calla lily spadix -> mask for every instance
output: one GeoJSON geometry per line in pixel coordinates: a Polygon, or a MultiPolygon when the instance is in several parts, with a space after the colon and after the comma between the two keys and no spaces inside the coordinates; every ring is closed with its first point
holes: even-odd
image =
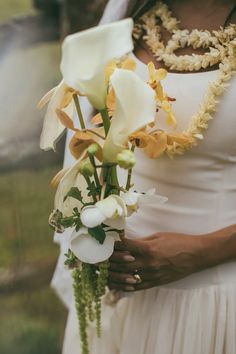
{"type": "MultiPolygon", "coordinates": [[[[63,108],[63,102],[66,95],[68,95],[69,87],[65,83],[63,79],[59,85],[49,92],[49,94],[45,95],[38,105],[38,108],[42,108],[47,102],[48,104],[46,114],[44,120],[43,128],[40,139],[40,148],[44,150],[56,149],[56,142],[58,141],[65,129],[65,127],[59,120],[56,111],[57,108],[61,108],[71,117],[73,113],[73,106],[72,102],[67,105],[63,108]]],[[[72,98],[72,92],[71,94],[71,100],[72,98]]]]}
{"type": "Polygon", "coordinates": [[[116,240],[120,240],[118,233],[114,231],[106,231],[106,237],[103,244],[101,244],[94,238],[90,236],[86,227],[82,227],[78,232],[75,229],[72,233],[70,239],[70,248],[79,260],[86,263],[93,264],[105,261],[112,255],[114,248],[114,244],[116,240]]]}
{"type": "Polygon", "coordinates": [[[71,35],[67,36],[63,43],[62,50],[61,72],[67,85],[85,94],[93,107],[99,110],[104,109],[106,105],[107,87],[107,83],[105,79],[105,69],[108,61],[114,58],[119,58],[133,50],[132,32],[133,26],[133,20],[130,18],[116,22],[96,27],[71,35]]]}
{"type": "Polygon", "coordinates": [[[148,84],[144,82],[132,71],[121,69],[116,69],[112,75],[110,80],[115,93],[116,100],[116,104],[110,128],[103,148],[104,160],[108,162],[116,162],[117,154],[127,147],[128,138],[130,134],[143,127],[147,124],[154,121],[156,113],[156,109],[155,92],[148,84]]]}

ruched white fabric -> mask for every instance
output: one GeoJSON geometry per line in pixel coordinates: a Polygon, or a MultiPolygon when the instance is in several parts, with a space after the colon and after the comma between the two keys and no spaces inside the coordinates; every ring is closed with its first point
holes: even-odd
{"type": "MultiPolygon", "coordinates": [[[[170,284],[139,292],[121,299],[113,308],[104,304],[102,320],[102,339],[97,339],[94,326],[89,327],[89,337],[91,354],[236,354],[236,260],[192,275],[170,284]]],[[[236,76],[231,81],[229,87],[220,100],[219,108],[205,133],[205,139],[196,147],[181,156],[177,156],[171,161],[166,155],[153,161],[139,151],[134,176],[135,189],[144,191],[151,187],[156,187],[159,193],[168,197],[168,202],[164,205],[148,208],[130,218],[127,224],[127,234],[132,238],[144,237],[158,231],[183,232],[195,237],[234,224],[236,220],[236,103],[235,99],[236,85],[236,76]]],[[[174,107],[178,121],[178,130],[184,129],[199,106],[210,82],[216,78],[218,71],[184,74],[169,74],[164,83],[164,87],[170,96],[177,98],[174,107]]],[[[76,316],[73,303],[71,303],[63,350],[63,354],[80,354],[80,343],[76,316]]],[[[147,79],[147,67],[137,59],[138,72],[143,79],[147,79]]],[[[163,124],[161,116],[159,125],[163,124]]]]}

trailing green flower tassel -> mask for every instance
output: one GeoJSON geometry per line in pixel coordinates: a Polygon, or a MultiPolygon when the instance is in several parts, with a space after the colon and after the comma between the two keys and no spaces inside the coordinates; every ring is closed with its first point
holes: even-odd
{"type": "Polygon", "coordinates": [[[101,334],[101,297],[105,294],[108,276],[108,271],[109,263],[110,262],[106,261],[99,264],[98,270],[95,265],[85,263],[81,263],[79,268],[74,269],[73,274],[73,283],[75,302],[76,309],[79,321],[79,325],[80,335],[82,350],[82,354],[89,354],[89,349],[87,332],[87,328],[89,321],[94,322],[92,321],[96,320],[97,335],[100,336],[101,334]]]}

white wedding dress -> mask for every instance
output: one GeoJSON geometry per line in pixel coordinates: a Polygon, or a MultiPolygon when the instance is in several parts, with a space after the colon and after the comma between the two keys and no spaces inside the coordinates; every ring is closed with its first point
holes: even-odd
{"type": "MultiPolygon", "coordinates": [[[[89,338],[91,354],[236,354],[236,258],[235,260],[189,276],[183,279],[166,285],[135,293],[123,298],[113,307],[104,304],[102,318],[102,337],[98,340],[94,326],[89,327],[89,338]]],[[[160,194],[168,197],[168,203],[152,208],[148,207],[130,218],[128,222],[129,235],[136,238],[146,236],[158,231],[165,231],[185,233],[194,237],[235,224],[236,215],[236,76],[234,76],[227,91],[220,99],[218,110],[204,135],[205,139],[198,146],[181,156],[177,156],[171,161],[166,155],[152,161],[139,150],[133,178],[137,190],[144,191],[155,186],[160,194]]],[[[177,131],[186,128],[203,99],[209,83],[216,78],[218,71],[200,73],[180,74],[169,73],[163,84],[168,95],[177,98],[173,105],[178,121],[177,131]]],[[[62,254],[52,283],[62,296],[69,309],[69,314],[62,354],[80,354],[80,343],[77,318],[75,313],[71,291],[70,274],[61,266],[65,246],[61,244],[62,254]]],[[[137,72],[143,79],[147,78],[147,66],[137,59],[137,72]]],[[[163,117],[159,117],[161,125],[163,117]]],[[[72,162],[67,160],[67,164],[72,162]]]]}

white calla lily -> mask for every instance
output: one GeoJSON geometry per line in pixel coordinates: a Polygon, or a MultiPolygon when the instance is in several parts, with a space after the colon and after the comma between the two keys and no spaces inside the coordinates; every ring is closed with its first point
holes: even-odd
{"type": "Polygon", "coordinates": [[[121,230],[125,227],[125,217],[127,214],[127,209],[125,204],[122,198],[116,195],[111,195],[106,198],[98,202],[93,205],[87,206],[82,209],[80,217],[83,225],[89,228],[92,228],[102,224],[103,223],[111,227],[121,230]]]}
{"type": "Polygon", "coordinates": [[[115,241],[120,239],[117,232],[111,231],[106,231],[106,237],[103,244],[100,244],[96,239],[89,235],[87,227],[83,227],[78,231],[74,230],[71,235],[70,242],[70,248],[79,260],[85,263],[95,264],[107,260],[112,254],[114,249],[114,245],[115,241]]]}
{"type": "Polygon", "coordinates": [[[155,188],[153,188],[144,193],[140,193],[135,191],[129,191],[125,193],[122,194],[121,197],[126,205],[128,213],[128,216],[132,215],[133,212],[137,211],[140,207],[145,206],[150,206],[154,207],[159,204],[163,204],[163,203],[167,202],[168,198],[165,197],[157,194],[155,188]]]}
{"type": "MultiPolygon", "coordinates": [[[[60,105],[68,89],[68,88],[63,79],[58,86],[51,90],[51,98],[49,95],[48,105],[47,110],[45,115],[43,127],[40,139],[40,149],[47,150],[51,149],[55,150],[56,146],[56,142],[58,141],[65,129],[65,127],[59,120],[57,115],[56,110],[60,105]]],[[[67,107],[63,109],[70,117],[73,113],[73,105],[71,102],[67,107]]]]}
{"type": "Polygon", "coordinates": [[[96,109],[101,110],[105,108],[106,104],[107,88],[107,84],[105,80],[105,68],[107,63],[112,59],[121,57],[133,50],[132,32],[133,26],[133,20],[129,18],[120,21],[92,28],[69,36],[64,40],[62,50],[62,55],[61,70],[66,83],[71,87],[81,92],[86,95],[90,102],[96,109]]]}
{"type": "Polygon", "coordinates": [[[64,198],[68,192],[72,187],[78,187],[83,193],[84,200],[88,199],[88,196],[86,199],[86,186],[87,188],[86,182],[83,176],[79,172],[79,165],[81,161],[79,159],[65,174],[62,178],[59,184],[56,192],[54,204],[54,208],[60,210],[64,216],[71,216],[73,213],[73,208],[76,207],[80,210],[82,204],[77,200],[75,198],[69,197],[64,201],[64,198]]]}
{"type": "Polygon", "coordinates": [[[116,101],[116,105],[108,135],[105,142],[103,151],[104,153],[104,159],[108,162],[116,162],[117,154],[127,147],[127,143],[129,135],[149,123],[155,120],[156,111],[155,92],[149,85],[144,82],[132,71],[121,69],[116,69],[112,75],[110,81],[115,93],[116,101]]]}

